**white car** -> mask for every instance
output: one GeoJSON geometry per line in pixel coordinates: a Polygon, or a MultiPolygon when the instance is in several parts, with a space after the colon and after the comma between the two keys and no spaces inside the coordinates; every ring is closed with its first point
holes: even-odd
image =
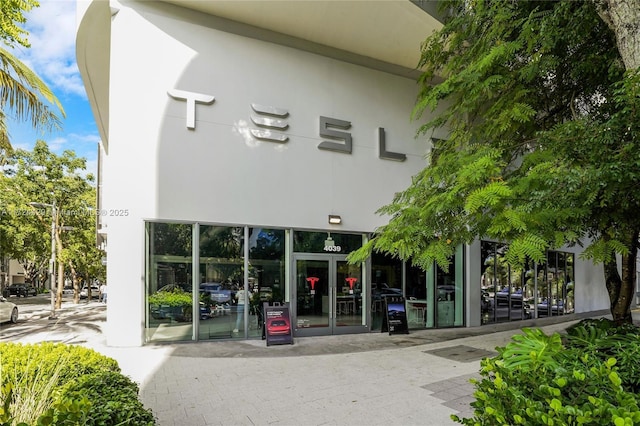
{"type": "Polygon", "coordinates": [[[0,323],[9,322],[16,323],[18,319],[18,309],[17,305],[8,301],[5,297],[0,296],[0,323]]]}
{"type": "MultiPolygon", "coordinates": [[[[100,290],[98,286],[96,285],[91,285],[91,297],[92,299],[96,299],[100,298],[100,290]]],[[[87,299],[88,297],[88,287],[84,286],[81,290],[79,295],[81,300],[82,299],[87,299]]]]}

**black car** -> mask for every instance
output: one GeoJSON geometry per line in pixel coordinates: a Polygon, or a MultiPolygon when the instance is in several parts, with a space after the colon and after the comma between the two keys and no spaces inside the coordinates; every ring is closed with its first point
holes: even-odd
{"type": "Polygon", "coordinates": [[[30,284],[21,283],[19,284],[13,284],[7,287],[8,293],[10,295],[14,295],[20,297],[26,297],[31,295],[36,296],[37,294],[37,289],[30,284]]]}

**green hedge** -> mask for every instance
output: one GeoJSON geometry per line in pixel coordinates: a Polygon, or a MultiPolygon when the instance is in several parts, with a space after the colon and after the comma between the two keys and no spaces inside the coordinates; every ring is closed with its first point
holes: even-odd
{"type": "Polygon", "coordinates": [[[493,358],[486,358],[481,363],[481,380],[472,380],[476,388],[472,405],[475,414],[470,418],[461,418],[452,414],[453,421],[467,425],[629,425],[640,424],[640,396],[637,392],[640,376],[637,364],[637,356],[640,350],[639,330],[634,327],[616,328],[607,323],[586,321],[571,328],[564,337],[557,333],[548,336],[538,329],[523,329],[523,334],[515,335],[505,347],[497,348],[499,355],[493,358]]]}
{"type": "Polygon", "coordinates": [[[0,425],[155,425],[155,420],[151,411],[145,408],[138,398],[138,386],[122,374],[116,361],[97,352],[83,347],[56,343],[27,344],[11,343],[0,343],[0,425]]]}
{"type": "Polygon", "coordinates": [[[185,292],[179,288],[168,291],[159,291],[149,296],[148,300],[150,305],[154,305],[172,307],[191,307],[193,302],[191,293],[185,292]]]}
{"type": "Polygon", "coordinates": [[[93,407],[88,414],[86,424],[105,425],[154,425],[154,419],[150,411],[145,410],[138,399],[138,393],[139,389],[137,384],[121,374],[110,371],[104,371],[80,377],[79,379],[70,382],[63,388],[61,395],[63,399],[74,400],[81,400],[84,396],[91,401],[93,407]]]}

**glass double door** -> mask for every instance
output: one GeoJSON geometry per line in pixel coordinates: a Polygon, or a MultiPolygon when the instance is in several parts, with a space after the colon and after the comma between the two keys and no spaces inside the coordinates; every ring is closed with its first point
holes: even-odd
{"type": "Polygon", "coordinates": [[[363,332],[368,330],[367,323],[368,313],[366,309],[367,289],[363,282],[362,266],[347,264],[346,255],[298,254],[294,256],[294,265],[293,272],[295,279],[293,312],[296,336],[305,336],[339,334],[363,332]]]}

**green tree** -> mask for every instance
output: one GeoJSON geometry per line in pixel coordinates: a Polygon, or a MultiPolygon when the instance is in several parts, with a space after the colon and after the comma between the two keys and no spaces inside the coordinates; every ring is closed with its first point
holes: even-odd
{"type": "Polygon", "coordinates": [[[65,247],[60,258],[61,262],[68,267],[69,273],[74,289],[74,302],[79,303],[79,291],[83,284],[90,285],[93,279],[104,281],[106,277],[106,268],[102,263],[103,252],[96,246],[96,220],[94,207],[97,199],[96,190],[92,185],[79,192],[78,197],[71,210],[62,210],[60,214],[68,216],[66,222],[72,229],[64,234],[65,247]]]}
{"type": "Polygon", "coordinates": [[[65,266],[73,270],[94,271],[97,266],[92,262],[100,262],[100,256],[95,245],[95,189],[91,184],[95,178],[90,174],[85,176],[83,172],[86,168],[86,159],[77,157],[73,151],[65,151],[59,156],[50,151],[46,143],[42,141],[37,141],[33,151],[17,150],[8,158],[8,163],[4,170],[5,176],[0,180],[4,214],[0,227],[8,238],[4,247],[6,255],[20,259],[36,260],[43,257],[43,253],[51,255],[51,231],[53,207],[44,208],[33,206],[34,202],[55,206],[55,233],[57,276],[60,281],[57,286],[57,308],[61,305],[65,266]]]}
{"type": "Polygon", "coordinates": [[[0,2],[0,15],[3,17],[0,20],[0,38],[9,46],[13,47],[17,44],[26,47],[30,47],[28,40],[27,41],[28,32],[19,26],[27,21],[24,16],[24,12],[29,12],[35,7],[39,7],[39,2],[35,0],[12,0],[0,2]]]}
{"type": "Polygon", "coordinates": [[[23,198],[13,190],[10,178],[0,170],[0,255],[19,261],[25,269],[27,280],[35,284],[45,282],[48,278],[47,267],[50,257],[50,240],[44,239],[42,235],[42,226],[36,219],[31,208],[23,203],[23,198]]]}
{"type": "Polygon", "coordinates": [[[419,82],[421,90],[414,111],[414,118],[428,117],[419,132],[430,136],[437,128],[446,128],[446,140],[434,140],[427,167],[414,178],[410,187],[396,196],[392,203],[379,210],[391,218],[365,247],[350,256],[350,261],[362,261],[373,250],[386,252],[427,268],[435,261],[444,269],[457,244],[469,243],[478,237],[510,242],[506,257],[512,265],[523,264],[527,258],[542,263],[546,250],[568,245],[585,244],[584,257],[603,263],[613,318],[619,323],[631,321],[630,307],[635,286],[635,267],[640,229],[640,148],[638,141],[640,102],[640,76],[638,72],[638,53],[640,29],[634,24],[622,43],[620,26],[629,31],[629,25],[619,22],[619,10],[626,7],[628,23],[640,15],[640,3],[626,0],[566,1],[452,0],[440,4],[446,15],[444,26],[424,42],[420,65],[425,70],[419,82]],[[618,274],[617,255],[622,259],[622,275],[618,274]]]}
{"type": "MultiPolygon", "coordinates": [[[[13,118],[18,121],[29,121],[35,129],[49,131],[61,128],[61,119],[54,111],[58,111],[63,118],[65,114],[61,103],[44,82],[30,69],[7,50],[0,46],[0,165],[4,157],[12,150],[6,122],[9,112],[13,112],[13,118]]],[[[7,47],[11,48],[20,45],[24,47],[30,47],[27,38],[28,32],[19,26],[26,22],[23,12],[28,12],[40,4],[34,0],[11,0],[0,2],[0,38],[7,47]]]]}

